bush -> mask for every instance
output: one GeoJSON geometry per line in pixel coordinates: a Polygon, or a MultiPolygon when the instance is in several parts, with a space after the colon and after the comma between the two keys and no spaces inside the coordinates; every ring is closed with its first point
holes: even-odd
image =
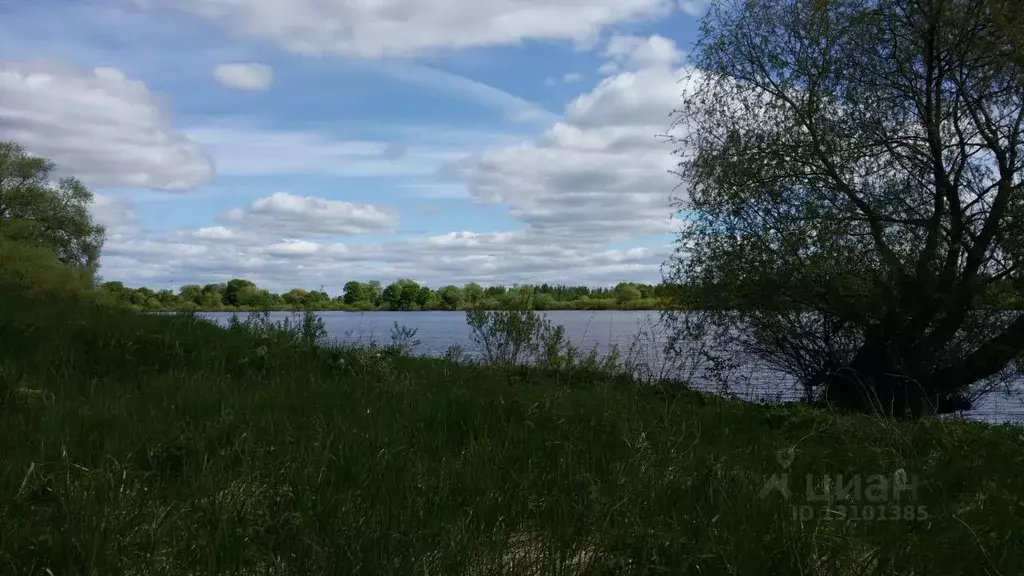
{"type": "Polygon", "coordinates": [[[93,278],[89,269],[73,267],[60,262],[53,251],[44,247],[29,246],[7,240],[0,239],[0,289],[21,291],[33,296],[48,297],[82,297],[89,293],[93,285],[93,278]]]}
{"type": "Polygon", "coordinates": [[[295,313],[279,322],[271,321],[269,312],[251,312],[243,322],[235,313],[228,321],[228,329],[235,332],[239,332],[288,345],[295,345],[314,346],[323,342],[327,335],[327,331],[322,318],[313,312],[307,311],[301,314],[295,313]]]}
{"type": "Polygon", "coordinates": [[[614,378],[625,371],[620,365],[620,354],[614,345],[603,358],[595,348],[584,352],[567,340],[563,326],[554,324],[542,313],[532,309],[528,299],[513,299],[506,308],[497,310],[474,309],[466,312],[466,319],[471,331],[470,339],[476,347],[480,360],[485,364],[493,366],[533,366],[543,370],[552,370],[560,372],[575,372],[582,371],[614,378]]]}

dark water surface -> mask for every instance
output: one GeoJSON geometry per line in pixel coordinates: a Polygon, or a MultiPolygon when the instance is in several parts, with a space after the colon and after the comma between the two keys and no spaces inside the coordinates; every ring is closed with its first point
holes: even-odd
{"type": "MultiPolygon", "coordinates": [[[[433,356],[441,355],[452,345],[462,346],[469,354],[474,352],[464,312],[431,312],[319,312],[331,339],[352,343],[391,343],[391,330],[395,323],[417,331],[415,338],[421,342],[413,352],[433,356]]],[[[606,353],[612,344],[624,351],[635,341],[642,330],[648,335],[638,342],[652,363],[664,363],[660,349],[664,342],[664,332],[657,328],[660,313],[649,311],[551,311],[546,313],[553,323],[564,326],[568,340],[585,351],[595,348],[601,353],[606,353]]],[[[753,401],[788,401],[798,399],[803,391],[791,378],[750,365],[739,371],[725,392],[753,401]]],[[[1014,393],[995,392],[986,397],[964,416],[995,423],[1004,422],[1024,424],[1024,382],[1018,382],[1014,393]]],[[[224,324],[233,313],[204,313],[202,316],[224,324]]],[[[270,320],[279,321],[292,316],[291,312],[270,312],[270,320]]],[[[709,389],[718,387],[715,383],[696,381],[695,387],[709,389]]]]}

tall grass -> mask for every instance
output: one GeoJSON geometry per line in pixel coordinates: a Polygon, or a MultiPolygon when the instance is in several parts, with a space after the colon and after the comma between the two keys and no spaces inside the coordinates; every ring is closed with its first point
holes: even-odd
{"type": "Polygon", "coordinates": [[[1016,574],[1023,565],[1024,455],[1020,429],[965,422],[877,423],[868,418],[834,416],[798,406],[764,407],[682,391],[658,393],[627,381],[596,387],[579,378],[567,387],[559,370],[519,365],[515,384],[496,367],[463,361],[458,350],[438,360],[408,357],[408,347],[357,349],[323,345],[315,326],[237,321],[226,331],[191,315],[145,316],[84,302],[34,299],[3,291],[0,302],[0,575],[321,574],[1016,574]],[[927,518],[865,519],[865,510],[879,501],[841,500],[822,478],[840,475],[916,476],[918,490],[902,503],[927,510],[927,518]],[[761,494],[767,481],[786,473],[793,495],[761,494]],[[793,505],[811,506],[813,518],[793,518],[793,505]],[[804,478],[825,500],[808,501],[804,478]]]}

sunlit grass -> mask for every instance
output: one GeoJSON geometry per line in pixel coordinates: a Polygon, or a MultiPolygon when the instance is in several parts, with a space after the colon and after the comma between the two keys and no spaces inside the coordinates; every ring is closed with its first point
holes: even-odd
{"type": "Polygon", "coordinates": [[[653,391],[597,377],[585,382],[526,369],[499,369],[371,351],[321,348],[293,339],[223,330],[188,316],[147,316],[58,301],[29,300],[6,293],[0,299],[0,569],[2,574],[573,574],[1017,574],[1024,563],[1024,430],[965,422],[879,423],[863,417],[838,417],[796,406],[763,407],[682,391],[653,391]],[[807,502],[805,478],[823,495],[822,477],[895,475],[899,469],[918,480],[912,506],[925,508],[927,519],[865,519],[863,511],[892,501],[807,502]],[[788,474],[792,497],[759,494],[773,475],[788,474]],[[811,505],[812,519],[795,519],[793,505],[811,505]],[[846,505],[847,520],[828,517],[846,505]]]}

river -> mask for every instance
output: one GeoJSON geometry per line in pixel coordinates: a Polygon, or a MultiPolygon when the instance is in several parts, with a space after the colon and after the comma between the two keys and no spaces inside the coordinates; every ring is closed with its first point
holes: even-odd
{"type": "MultiPolygon", "coordinates": [[[[456,344],[470,353],[474,352],[464,312],[397,312],[318,312],[331,339],[348,343],[389,343],[394,323],[416,331],[415,339],[420,342],[413,352],[437,357],[456,344]]],[[[640,343],[650,361],[659,364],[664,362],[660,350],[665,335],[656,327],[660,313],[648,311],[551,311],[545,313],[554,324],[564,326],[568,340],[585,351],[594,348],[605,354],[612,344],[625,351],[642,331],[647,335],[640,343]]],[[[711,382],[694,381],[695,388],[714,389],[753,401],[791,401],[800,397],[803,391],[791,378],[750,365],[741,368],[724,391],[711,382]]],[[[1019,393],[995,392],[985,397],[964,416],[989,422],[1024,424],[1024,381],[1015,386],[1019,393]]],[[[233,313],[202,313],[205,317],[224,325],[233,313]]],[[[291,312],[270,312],[270,319],[276,322],[292,316],[291,312]]]]}

